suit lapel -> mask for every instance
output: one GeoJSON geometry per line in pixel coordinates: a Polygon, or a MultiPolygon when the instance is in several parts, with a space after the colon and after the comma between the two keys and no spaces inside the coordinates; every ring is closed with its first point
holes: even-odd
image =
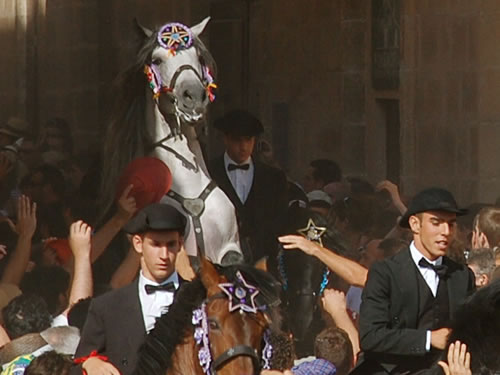
{"type": "Polygon", "coordinates": [[[214,164],[214,175],[216,176],[216,180],[220,188],[226,193],[237,209],[240,209],[243,205],[236,192],[228,176],[224,163],[224,157],[219,157],[214,164]]]}
{"type": "Polygon", "coordinates": [[[125,320],[123,327],[128,330],[128,342],[132,349],[138,346],[135,344],[139,338],[143,338],[146,334],[146,329],[139,297],[138,288],[138,278],[130,286],[130,290],[127,294],[127,298],[124,304],[124,312],[123,316],[125,320]]]}
{"type": "Polygon", "coordinates": [[[417,269],[411,257],[409,248],[401,251],[397,258],[397,267],[395,271],[397,276],[397,281],[402,297],[401,305],[405,306],[404,310],[407,314],[408,327],[416,327],[418,322],[419,304],[420,299],[417,276],[417,269]]]}

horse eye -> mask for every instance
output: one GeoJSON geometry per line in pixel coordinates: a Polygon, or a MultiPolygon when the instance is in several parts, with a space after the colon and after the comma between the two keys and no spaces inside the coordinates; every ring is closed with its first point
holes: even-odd
{"type": "Polygon", "coordinates": [[[215,320],[209,320],[209,328],[212,329],[216,330],[220,329],[219,325],[218,324],[215,320]]]}
{"type": "Polygon", "coordinates": [[[156,65],[160,65],[162,62],[162,60],[158,58],[154,59],[153,58],[152,64],[156,65]]]}

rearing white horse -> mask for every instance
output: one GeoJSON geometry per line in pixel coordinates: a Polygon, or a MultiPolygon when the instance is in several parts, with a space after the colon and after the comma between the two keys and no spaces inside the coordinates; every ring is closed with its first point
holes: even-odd
{"type": "Polygon", "coordinates": [[[212,57],[198,37],[210,19],[206,19],[191,28],[178,23],[169,23],[154,32],[139,26],[143,41],[137,60],[124,74],[119,92],[118,105],[106,136],[104,157],[103,192],[108,201],[113,194],[118,177],[126,165],[134,158],[147,155],[159,158],[169,167],[173,177],[173,183],[170,192],[161,200],[183,210],[190,219],[185,238],[185,247],[189,256],[205,256],[215,263],[228,263],[239,259],[241,254],[234,206],[224,193],[210,178],[201,151],[194,126],[204,118],[207,104],[214,99],[214,85],[215,66],[212,57]]]}

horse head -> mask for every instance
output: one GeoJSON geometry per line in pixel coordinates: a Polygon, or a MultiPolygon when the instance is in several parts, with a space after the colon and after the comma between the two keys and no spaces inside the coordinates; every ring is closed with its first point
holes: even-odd
{"type": "Polygon", "coordinates": [[[258,374],[263,364],[270,359],[271,353],[267,338],[270,321],[267,313],[269,300],[268,296],[274,293],[267,287],[273,283],[268,280],[263,282],[268,286],[262,284],[264,273],[246,266],[232,266],[221,268],[221,275],[209,261],[203,260],[201,265],[200,278],[207,291],[207,297],[202,307],[193,316],[199,314],[204,315],[195,331],[195,338],[198,331],[203,337],[198,339],[200,348],[198,356],[200,363],[206,374],[258,374]],[[203,328],[203,318],[207,323],[207,328],[203,328]]]}
{"type": "Polygon", "coordinates": [[[215,64],[211,56],[198,38],[209,21],[209,16],[200,23],[190,28],[180,23],[168,23],[164,25],[157,31],[152,31],[139,25],[137,29],[145,40],[144,47],[154,43],[154,47],[145,62],[144,69],[149,87],[163,115],[169,114],[174,115],[187,123],[195,123],[201,120],[205,113],[207,104],[215,99],[214,90],[216,86],[214,82],[215,64]]]}
{"type": "MultiPolygon", "coordinates": [[[[329,281],[329,270],[320,260],[299,250],[280,250],[278,257],[278,270],[283,281],[284,297],[286,308],[288,325],[293,335],[297,356],[304,356],[311,355],[313,351],[313,342],[315,337],[324,326],[319,306],[322,293],[329,281]]],[[[333,230],[328,228],[326,219],[317,213],[305,208],[292,206],[287,216],[286,234],[298,233],[317,241],[321,241],[323,245],[329,248],[339,248],[339,243],[336,239],[337,235],[333,230]]]]}

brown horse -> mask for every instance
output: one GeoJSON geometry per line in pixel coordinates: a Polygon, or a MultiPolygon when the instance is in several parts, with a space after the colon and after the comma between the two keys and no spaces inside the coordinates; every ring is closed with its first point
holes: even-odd
{"type": "Polygon", "coordinates": [[[182,285],[170,310],[159,319],[140,350],[138,364],[135,375],[175,375],[194,374],[219,375],[230,374],[247,375],[258,374],[271,358],[272,352],[267,336],[278,304],[279,284],[266,272],[242,265],[217,268],[208,261],[203,260],[199,277],[193,281],[182,285]]]}

